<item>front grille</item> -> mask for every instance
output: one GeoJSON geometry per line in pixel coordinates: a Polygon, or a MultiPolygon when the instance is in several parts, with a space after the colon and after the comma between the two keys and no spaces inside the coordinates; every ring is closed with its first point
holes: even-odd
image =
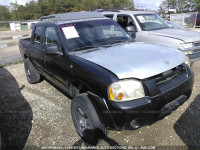
{"type": "Polygon", "coordinates": [[[173,77],[183,72],[184,70],[183,66],[180,65],[180,66],[174,68],[158,75],[153,77],[152,79],[154,79],[157,85],[158,84],[162,82],[164,82],[171,79],[173,77]]]}
{"type": "Polygon", "coordinates": [[[200,53],[200,49],[196,49],[198,50],[194,50],[193,53],[193,54],[196,53],[200,53]]]}
{"type": "Polygon", "coordinates": [[[149,96],[154,96],[166,91],[172,88],[181,83],[188,78],[188,74],[185,65],[181,65],[179,66],[174,68],[160,74],[152,77],[145,80],[143,80],[144,90],[145,88],[145,94],[149,96]]]}

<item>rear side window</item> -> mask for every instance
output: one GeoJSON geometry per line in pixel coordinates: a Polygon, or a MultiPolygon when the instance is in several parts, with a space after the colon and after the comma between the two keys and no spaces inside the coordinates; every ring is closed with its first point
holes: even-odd
{"type": "Polygon", "coordinates": [[[135,25],[135,24],[131,16],[127,15],[118,15],[117,18],[117,23],[124,28],[127,28],[125,27],[131,25],[135,25]]]}
{"type": "Polygon", "coordinates": [[[58,45],[59,44],[57,35],[54,27],[46,27],[45,32],[45,46],[58,45]]]}
{"type": "Polygon", "coordinates": [[[42,32],[42,27],[36,27],[34,35],[34,44],[38,46],[40,46],[40,42],[41,43],[40,41],[42,32]]]}
{"type": "Polygon", "coordinates": [[[115,15],[109,14],[105,15],[104,16],[113,20],[113,16],[115,15]]]}

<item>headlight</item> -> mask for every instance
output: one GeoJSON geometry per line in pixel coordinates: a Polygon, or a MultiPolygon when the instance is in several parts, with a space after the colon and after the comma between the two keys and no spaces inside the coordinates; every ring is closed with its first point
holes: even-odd
{"type": "Polygon", "coordinates": [[[142,82],[140,82],[136,80],[124,80],[117,82],[110,85],[108,89],[108,95],[110,100],[117,101],[127,101],[136,99],[141,98],[145,96],[143,87],[141,83],[142,82]]]}
{"type": "Polygon", "coordinates": [[[184,51],[185,55],[189,55],[193,54],[193,51],[184,51]]]}
{"type": "Polygon", "coordinates": [[[190,48],[194,47],[193,46],[193,44],[191,43],[183,44],[185,43],[181,44],[180,44],[178,48],[178,49],[183,50],[190,48]]]}
{"type": "Polygon", "coordinates": [[[185,56],[185,64],[187,64],[190,68],[190,61],[188,56],[185,56]]]}

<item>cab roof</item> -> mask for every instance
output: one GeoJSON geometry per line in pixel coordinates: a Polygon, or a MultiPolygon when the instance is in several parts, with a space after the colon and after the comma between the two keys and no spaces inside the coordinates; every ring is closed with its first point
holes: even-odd
{"type": "Polygon", "coordinates": [[[41,17],[40,19],[42,22],[45,21],[69,21],[89,19],[96,18],[106,18],[98,12],[90,12],[84,11],[82,12],[77,12],[67,13],[55,14],[41,17]]]}
{"type": "Polygon", "coordinates": [[[154,12],[140,11],[134,11],[124,10],[120,10],[118,11],[104,11],[100,13],[103,14],[110,14],[108,13],[113,14],[128,14],[132,15],[141,14],[156,14],[154,12]]]}

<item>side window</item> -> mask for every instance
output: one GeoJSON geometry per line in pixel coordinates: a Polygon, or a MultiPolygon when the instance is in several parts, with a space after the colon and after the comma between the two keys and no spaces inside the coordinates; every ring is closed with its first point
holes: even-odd
{"type": "Polygon", "coordinates": [[[117,22],[121,27],[126,28],[126,26],[130,25],[134,25],[135,24],[132,18],[130,17],[132,16],[124,15],[118,15],[117,18],[117,22]]]}
{"type": "Polygon", "coordinates": [[[59,44],[57,35],[54,27],[46,27],[45,32],[45,46],[56,45],[58,45],[59,44]]]}
{"type": "Polygon", "coordinates": [[[42,27],[37,27],[35,28],[34,39],[34,44],[38,46],[40,46],[41,41],[40,43],[40,41],[42,32],[42,27]]]}
{"type": "Polygon", "coordinates": [[[102,29],[104,37],[106,38],[117,37],[122,37],[123,35],[123,34],[115,25],[111,25],[106,28],[104,26],[104,29],[102,29]]]}
{"type": "Polygon", "coordinates": [[[104,15],[104,16],[113,20],[114,15],[112,14],[108,14],[104,15]]]}

